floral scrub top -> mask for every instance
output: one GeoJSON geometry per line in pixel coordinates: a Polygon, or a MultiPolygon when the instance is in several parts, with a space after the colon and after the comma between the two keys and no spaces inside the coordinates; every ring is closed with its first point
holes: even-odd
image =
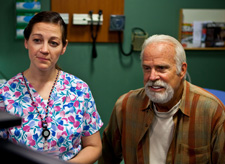
{"type": "MultiPolygon", "coordinates": [[[[101,119],[96,109],[96,106],[90,90],[87,84],[78,78],[72,75],[62,71],[60,71],[60,75],[52,92],[49,104],[47,120],[47,127],[51,133],[47,140],[48,144],[48,148],[47,153],[58,157],[63,160],[68,160],[74,157],[82,149],[81,142],[81,136],[90,136],[99,130],[103,124],[101,119]]],[[[44,138],[41,134],[43,129],[42,128],[41,120],[35,108],[31,105],[32,101],[26,87],[21,72],[0,87],[0,109],[22,117],[22,125],[20,126],[0,130],[0,137],[7,138],[15,143],[22,143],[35,150],[43,151],[44,138]]],[[[43,119],[45,116],[45,109],[47,105],[47,101],[43,100],[41,96],[37,93],[30,83],[27,81],[30,92],[43,119]]]]}

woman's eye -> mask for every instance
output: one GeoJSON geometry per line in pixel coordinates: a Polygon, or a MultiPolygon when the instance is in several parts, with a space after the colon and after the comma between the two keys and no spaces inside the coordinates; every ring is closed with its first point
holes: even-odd
{"type": "Polygon", "coordinates": [[[59,45],[57,42],[52,41],[51,43],[50,41],[51,46],[55,47],[59,45]]]}
{"type": "Polygon", "coordinates": [[[34,39],[32,40],[36,43],[40,43],[42,41],[39,39],[34,39]]]}

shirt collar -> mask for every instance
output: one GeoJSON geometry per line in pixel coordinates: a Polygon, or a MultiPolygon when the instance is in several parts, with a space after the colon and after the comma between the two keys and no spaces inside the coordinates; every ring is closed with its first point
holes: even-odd
{"type": "Polygon", "coordinates": [[[157,109],[154,103],[153,104],[153,108],[155,113],[157,117],[166,118],[172,117],[179,109],[179,107],[181,100],[178,100],[180,101],[169,110],[170,111],[165,112],[161,112],[157,111],[157,109]]]}

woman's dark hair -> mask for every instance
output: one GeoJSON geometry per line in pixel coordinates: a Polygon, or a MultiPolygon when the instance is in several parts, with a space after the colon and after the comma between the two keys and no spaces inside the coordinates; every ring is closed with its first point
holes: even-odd
{"type": "Polygon", "coordinates": [[[67,27],[65,23],[59,13],[51,11],[43,11],[38,13],[29,21],[29,22],[27,26],[24,31],[24,37],[27,41],[28,40],[32,31],[34,25],[37,23],[43,22],[48,23],[59,24],[61,26],[62,32],[62,42],[64,47],[66,45],[67,31],[67,27]]]}
{"type": "MultiPolygon", "coordinates": [[[[24,38],[27,40],[29,40],[30,35],[32,31],[34,25],[37,23],[43,22],[48,23],[59,24],[61,26],[62,36],[62,40],[63,46],[65,46],[67,42],[66,40],[67,38],[67,27],[65,23],[59,13],[51,11],[43,11],[38,13],[29,21],[29,22],[27,26],[24,30],[24,38]]],[[[57,63],[56,65],[55,68],[61,70],[57,63]]]]}

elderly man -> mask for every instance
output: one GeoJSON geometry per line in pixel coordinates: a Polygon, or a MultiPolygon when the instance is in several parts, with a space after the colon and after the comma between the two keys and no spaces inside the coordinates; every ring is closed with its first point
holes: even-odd
{"type": "Polygon", "coordinates": [[[190,83],[185,80],[187,68],[186,58],[184,50],[180,43],[172,37],[165,35],[154,35],[147,39],[143,45],[143,49],[141,53],[141,58],[144,77],[144,88],[133,90],[121,96],[117,101],[113,110],[110,121],[103,134],[103,149],[102,156],[99,161],[100,164],[118,164],[123,159],[126,164],[173,164],[187,164],[214,163],[225,164],[225,108],[220,100],[205,90],[190,83]]]}

